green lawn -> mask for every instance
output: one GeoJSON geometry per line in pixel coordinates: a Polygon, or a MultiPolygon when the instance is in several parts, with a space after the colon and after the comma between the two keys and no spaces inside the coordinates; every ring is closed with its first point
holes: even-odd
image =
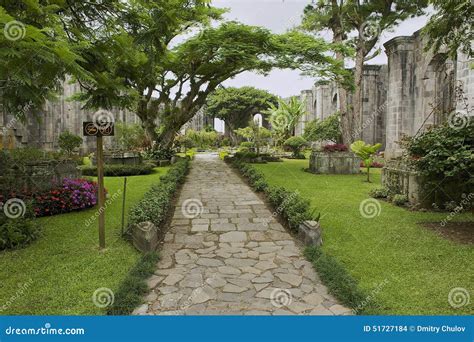
{"type": "MultiPolygon", "coordinates": [[[[38,219],[44,227],[43,236],[25,249],[0,253],[1,276],[0,281],[0,314],[87,315],[104,314],[104,310],[95,306],[92,301],[92,295],[96,289],[103,287],[115,290],[141,255],[131,245],[120,237],[122,197],[120,192],[106,209],[106,250],[101,253],[98,249],[98,236],[97,219],[87,226],[85,222],[95,214],[97,209],[93,209],[38,219]]],[[[167,172],[168,168],[156,168],[152,175],[128,177],[126,214],[132,205],[139,201],[152,184],[159,182],[159,177],[167,172]]],[[[123,177],[107,177],[104,183],[111,197],[123,187],[123,177]]]]}
{"type": "MultiPolygon", "coordinates": [[[[373,183],[364,182],[365,175],[316,175],[305,172],[301,169],[308,167],[308,160],[286,160],[282,163],[259,164],[255,166],[264,173],[270,185],[279,185],[291,190],[299,190],[302,196],[310,200],[312,206],[321,212],[321,222],[323,229],[323,248],[325,252],[337,258],[358,282],[360,287],[375,298],[382,308],[379,314],[451,314],[474,314],[474,249],[472,245],[464,245],[449,241],[420,226],[418,222],[439,222],[446,217],[447,213],[412,212],[382,201],[380,215],[372,219],[362,217],[359,211],[360,202],[368,198],[369,189],[380,186],[380,170],[372,170],[373,183]],[[471,295],[471,303],[458,309],[452,308],[448,302],[448,295],[451,289],[457,287],[465,288],[471,295]]],[[[470,212],[454,217],[455,221],[470,221],[474,219],[470,212]]]]}

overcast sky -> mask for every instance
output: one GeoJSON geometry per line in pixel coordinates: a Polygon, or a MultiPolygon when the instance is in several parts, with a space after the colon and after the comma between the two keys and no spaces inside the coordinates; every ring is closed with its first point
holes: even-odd
{"type": "MultiPolygon", "coordinates": [[[[312,1],[310,0],[214,0],[213,5],[217,7],[224,7],[231,10],[225,15],[226,19],[239,21],[245,24],[265,27],[276,33],[282,33],[299,24],[304,7],[312,1]]],[[[277,95],[284,97],[299,94],[301,90],[311,88],[314,81],[312,78],[300,76],[299,71],[285,70],[274,70],[267,77],[251,73],[244,73],[231,80],[225,82],[225,86],[235,86],[239,87],[248,85],[267,90],[277,95]]],[[[405,21],[392,32],[387,32],[382,35],[381,43],[383,43],[396,36],[406,35],[410,35],[424,26],[427,21],[427,17],[421,17],[405,21]]],[[[387,59],[385,53],[384,53],[370,61],[370,64],[385,64],[387,59]]]]}

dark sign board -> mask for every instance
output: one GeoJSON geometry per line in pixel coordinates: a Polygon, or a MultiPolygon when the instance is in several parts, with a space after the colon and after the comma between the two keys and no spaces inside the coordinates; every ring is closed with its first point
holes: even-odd
{"type": "Polygon", "coordinates": [[[90,121],[92,122],[83,122],[83,135],[86,136],[114,136],[114,123],[112,122],[98,124],[94,122],[90,121]]]}

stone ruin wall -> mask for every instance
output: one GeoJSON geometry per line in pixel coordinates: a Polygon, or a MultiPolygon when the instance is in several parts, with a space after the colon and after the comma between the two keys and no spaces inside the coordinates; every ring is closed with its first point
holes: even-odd
{"type": "MultiPolygon", "coordinates": [[[[397,142],[405,135],[413,136],[431,126],[440,124],[448,120],[449,114],[456,110],[465,112],[469,115],[473,115],[474,99],[474,70],[469,67],[472,62],[464,54],[459,54],[457,61],[448,60],[442,53],[435,54],[425,51],[425,42],[418,31],[411,36],[395,37],[384,44],[388,60],[388,65],[365,65],[363,74],[362,127],[362,140],[372,144],[381,142],[387,159],[399,157],[403,151],[397,142]],[[462,87],[465,99],[462,103],[456,100],[455,87],[462,87]]],[[[338,91],[335,82],[317,84],[310,90],[301,91],[301,100],[305,102],[308,112],[300,121],[295,130],[296,135],[302,135],[306,123],[317,118],[324,119],[338,110],[338,91]]],[[[348,96],[349,106],[352,98],[348,96]]]]}

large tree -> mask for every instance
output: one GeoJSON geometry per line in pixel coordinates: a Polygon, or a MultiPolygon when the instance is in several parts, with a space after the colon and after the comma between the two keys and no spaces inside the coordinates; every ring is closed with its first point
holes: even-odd
{"type": "Polygon", "coordinates": [[[210,116],[224,120],[226,125],[226,131],[230,136],[233,142],[237,142],[234,130],[245,127],[253,116],[266,110],[269,108],[270,103],[274,104],[278,104],[278,98],[274,95],[265,90],[258,89],[248,86],[239,88],[233,87],[220,87],[210,94],[207,99],[206,106],[206,114],[210,116]]]}
{"type": "MultiPolygon", "coordinates": [[[[363,68],[364,63],[378,55],[380,50],[373,51],[382,33],[394,27],[407,18],[421,15],[427,4],[427,0],[412,1],[408,0],[319,0],[315,5],[311,5],[306,8],[303,20],[303,28],[317,33],[322,29],[332,30],[334,42],[344,41],[351,44],[355,50],[354,65],[354,89],[351,108],[347,109],[349,116],[346,120],[342,119],[343,138],[345,143],[355,140],[361,135],[362,125],[362,90],[363,68]],[[349,132],[347,123],[351,123],[349,132]],[[347,38],[354,33],[355,37],[347,38]]],[[[346,110],[342,108],[341,112],[342,116],[346,110]]]]}
{"type": "Polygon", "coordinates": [[[178,130],[205,104],[208,95],[225,81],[245,71],[268,72],[274,67],[299,67],[302,62],[317,66],[318,70],[333,74],[337,71],[332,58],[326,55],[329,46],[321,39],[316,39],[300,33],[290,33],[283,35],[275,35],[265,29],[232,22],[225,22],[218,26],[208,24],[214,19],[219,19],[222,10],[211,7],[208,0],[193,0],[153,1],[137,0],[129,4],[124,16],[120,18],[123,29],[114,36],[107,37],[101,42],[105,46],[111,46],[104,55],[98,55],[93,82],[82,82],[87,92],[80,98],[92,107],[98,107],[108,98],[110,106],[116,103],[134,110],[140,118],[147,133],[157,144],[158,148],[170,148],[178,130]],[[126,48],[124,53],[120,50],[121,44],[126,48]],[[157,121],[161,123],[157,131],[157,121]]]}
{"type": "Polygon", "coordinates": [[[430,3],[435,7],[436,13],[430,19],[423,31],[428,36],[429,40],[427,46],[434,49],[436,51],[443,47],[448,49],[449,56],[455,58],[459,49],[471,58],[474,56],[473,48],[474,34],[474,3],[470,0],[430,0],[430,3]]]}

